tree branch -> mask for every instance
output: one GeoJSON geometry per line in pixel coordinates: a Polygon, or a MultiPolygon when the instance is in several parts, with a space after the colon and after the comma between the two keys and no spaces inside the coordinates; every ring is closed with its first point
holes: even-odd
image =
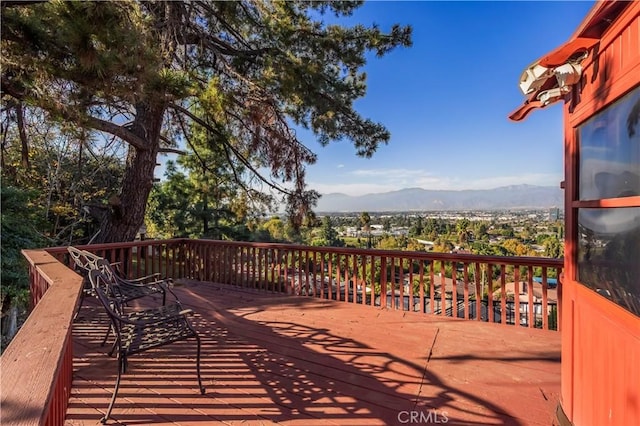
{"type": "MultiPolygon", "coordinates": [[[[111,134],[119,138],[140,150],[148,150],[148,141],[136,135],[124,127],[102,119],[88,115],[84,115],[70,112],[70,109],[66,109],[60,103],[44,108],[36,103],[36,106],[50,113],[57,114],[67,120],[81,125],[85,124],[91,128],[111,134]]],[[[27,94],[17,89],[11,85],[9,81],[3,78],[1,88],[2,94],[6,94],[14,98],[19,101],[23,101],[27,96],[27,94]]]]}
{"type": "Polygon", "coordinates": [[[184,155],[187,153],[183,150],[182,150],[175,148],[161,148],[157,151],[160,153],[172,153],[180,155],[184,155]]]}
{"type": "MultiPolygon", "coordinates": [[[[215,171],[209,169],[204,159],[200,155],[196,147],[188,136],[185,124],[182,116],[178,115],[177,118],[188,145],[190,146],[194,154],[199,160],[201,165],[205,170],[215,173],[215,171]]],[[[250,188],[246,186],[240,177],[237,172],[236,167],[231,167],[231,171],[233,175],[235,181],[245,192],[252,200],[253,198],[250,188]]],[[[233,165],[233,161],[231,155],[229,151],[229,147],[223,141],[222,147],[224,151],[227,162],[231,165],[233,165]]]]}
{"type": "MultiPolygon", "coordinates": [[[[102,131],[114,135],[138,149],[143,150],[148,150],[148,141],[136,135],[132,132],[123,127],[108,121],[91,116],[86,116],[86,121],[87,125],[96,130],[102,131]]],[[[63,116],[68,119],[77,122],[80,121],[70,114],[63,112],[63,116]]]]}
{"type": "MultiPolygon", "coordinates": [[[[261,181],[273,189],[283,194],[292,195],[292,193],[284,188],[269,181],[259,172],[256,169],[237,149],[227,142],[225,142],[223,137],[222,142],[224,146],[231,150],[238,160],[244,165],[261,181]]],[[[222,136],[220,132],[198,117],[186,109],[176,104],[169,104],[169,107],[174,109],[177,111],[182,113],[190,118],[195,122],[206,129],[214,133],[222,136]]]]}

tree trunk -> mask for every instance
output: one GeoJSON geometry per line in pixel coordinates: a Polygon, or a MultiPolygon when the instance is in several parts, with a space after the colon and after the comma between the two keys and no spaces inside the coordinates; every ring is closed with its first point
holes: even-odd
{"type": "Polygon", "coordinates": [[[204,191],[203,192],[203,235],[208,236],[209,230],[209,226],[208,205],[208,197],[207,190],[206,190],[204,191]]]}
{"type": "Polygon", "coordinates": [[[112,196],[109,200],[109,211],[104,217],[96,243],[122,242],[134,240],[143,223],[148,199],[153,185],[154,174],[160,143],[160,133],[166,106],[162,104],[138,104],[136,108],[136,118],[130,129],[137,136],[147,140],[147,149],[139,149],[130,144],[129,147],[120,194],[112,196]]]}

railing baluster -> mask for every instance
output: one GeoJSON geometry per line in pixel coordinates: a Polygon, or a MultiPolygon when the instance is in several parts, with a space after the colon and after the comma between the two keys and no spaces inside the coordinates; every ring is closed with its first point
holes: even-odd
{"type": "Polygon", "coordinates": [[[420,301],[419,305],[421,314],[422,313],[426,313],[426,305],[425,296],[424,269],[424,261],[419,261],[419,295],[420,301]]]}
{"type": "Polygon", "coordinates": [[[404,258],[398,258],[398,282],[397,284],[399,288],[399,293],[400,297],[399,297],[396,309],[404,311],[405,310],[404,299],[405,301],[404,270],[404,258]]]}
{"type": "Polygon", "coordinates": [[[302,295],[302,281],[303,283],[302,272],[303,267],[302,264],[302,249],[296,249],[296,257],[297,261],[296,264],[297,278],[295,282],[295,292],[294,294],[298,295],[302,295]]]}
{"type": "Polygon", "coordinates": [[[387,260],[386,256],[381,256],[380,261],[381,259],[381,264],[380,277],[381,281],[380,286],[380,308],[387,308],[387,264],[386,260],[387,260]]]}
{"type": "Polygon", "coordinates": [[[501,275],[500,273],[501,305],[501,324],[507,325],[507,317],[506,294],[506,267],[503,263],[500,266],[501,275]]]}
{"type": "Polygon", "coordinates": [[[515,265],[514,268],[514,310],[515,316],[514,320],[516,325],[521,325],[520,298],[520,270],[519,265],[515,265]]]}
{"type": "Polygon", "coordinates": [[[308,250],[304,250],[304,261],[305,283],[305,290],[304,294],[308,296],[312,295],[311,294],[310,267],[310,251],[308,250]]]}
{"type": "Polygon", "coordinates": [[[369,293],[368,292],[368,282],[366,266],[367,264],[367,256],[358,253],[357,258],[357,272],[359,284],[359,288],[361,296],[360,304],[365,305],[369,305],[368,298],[369,293]]]}
{"type": "Polygon", "coordinates": [[[329,263],[328,273],[329,277],[329,286],[327,291],[329,292],[328,297],[329,295],[328,299],[333,299],[333,253],[329,253],[328,257],[329,263]]]}
{"type": "Polygon", "coordinates": [[[250,257],[250,282],[248,283],[248,287],[254,289],[259,288],[259,247],[252,247],[250,257]]]}
{"type": "Polygon", "coordinates": [[[446,287],[445,278],[446,274],[445,267],[445,261],[441,259],[440,264],[440,288],[441,304],[440,308],[441,316],[446,316],[446,287]]]}
{"type": "Polygon", "coordinates": [[[536,324],[535,317],[536,316],[534,302],[533,276],[533,267],[528,265],[527,274],[527,281],[528,303],[528,324],[529,328],[535,328],[536,324]]]}
{"type": "Polygon", "coordinates": [[[376,301],[377,295],[375,283],[376,281],[376,256],[371,253],[370,260],[370,284],[369,282],[371,297],[371,305],[372,307],[376,306],[376,301]]]}
{"type": "Polygon", "coordinates": [[[351,265],[352,263],[351,272],[351,278],[350,283],[348,280],[349,286],[349,290],[352,295],[352,303],[358,303],[358,272],[356,255],[352,253],[351,257],[351,265]]]}
{"type": "Polygon", "coordinates": [[[409,275],[409,289],[408,287],[409,293],[409,311],[413,312],[416,310],[414,300],[414,285],[413,281],[414,263],[412,259],[408,259],[409,275]]]}
{"type": "Polygon", "coordinates": [[[541,279],[542,281],[541,287],[542,289],[542,306],[541,310],[542,314],[542,328],[548,331],[549,327],[549,321],[548,315],[549,317],[548,306],[548,297],[547,290],[548,292],[547,271],[547,267],[542,267],[541,279]]]}
{"type": "MultiPolygon", "coordinates": [[[[469,319],[470,312],[469,305],[469,288],[468,286],[469,280],[468,263],[464,262],[463,265],[463,278],[464,282],[463,286],[463,292],[464,314],[464,318],[469,319]]],[[[478,309],[478,297],[476,292],[476,314],[478,309]]],[[[457,290],[457,283],[456,288],[457,290]]],[[[477,276],[477,271],[476,274],[477,276]]]]}
{"type": "Polygon", "coordinates": [[[487,318],[489,323],[495,323],[494,313],[494,309],[493,294],[494,290],[493,273],[493,266],[490,262],[487,265],[487,287],[488,285],[487,292],[487,318]]]}
{"type": "Polygon", "coordinates": [[[256,288],[262,290],[264,281],[263,280],[263,258],[264,248],[258,248],[256,253],[257,263],[256,271],[257,275],[256,288]]]}
{"type": "Polygon", "coordinates": [[[483,288],[481,280],[481,263],[476,261],[474,265],[475,267],[475,275],[474,273],[475,281],[475,297],[476,315],[475,319],[478,321],[482,321],[482,308],[483,292],[483,288]]]}

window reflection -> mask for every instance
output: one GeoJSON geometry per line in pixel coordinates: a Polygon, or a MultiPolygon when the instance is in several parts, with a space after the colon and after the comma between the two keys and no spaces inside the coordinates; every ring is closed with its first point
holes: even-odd
{"type": "Polygon", "coordinates": [[[578,214],[578,229],[579,233],[578,254],[578,281],[587,286],[633,313],[640,316],[640,207],[629,208],[579,209],[578,214]]]}
{"type": "Polygon", "coordinates": [[[579,200],[592,200],[640,195],[640,126],[638,122],[640,117],[640,87],[637,87],[627,95],[579,127],[580,152],[579,157],[579,200]]]}

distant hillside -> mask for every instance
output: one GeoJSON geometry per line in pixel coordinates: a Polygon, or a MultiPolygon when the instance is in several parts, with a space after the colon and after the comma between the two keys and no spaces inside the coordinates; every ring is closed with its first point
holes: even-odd
{"type": "Polygon", "coordinates": [[[515,185],[486,190],[427,190],[416,188],[405,189],[384,193],[353,196],[337,193],[325,194],[321,197],[315,210],[317,212],[357,212],[433,210],[483,210],[506,209],[563,207],[563,190],[557,187],[522,185],[515,185]]]}

